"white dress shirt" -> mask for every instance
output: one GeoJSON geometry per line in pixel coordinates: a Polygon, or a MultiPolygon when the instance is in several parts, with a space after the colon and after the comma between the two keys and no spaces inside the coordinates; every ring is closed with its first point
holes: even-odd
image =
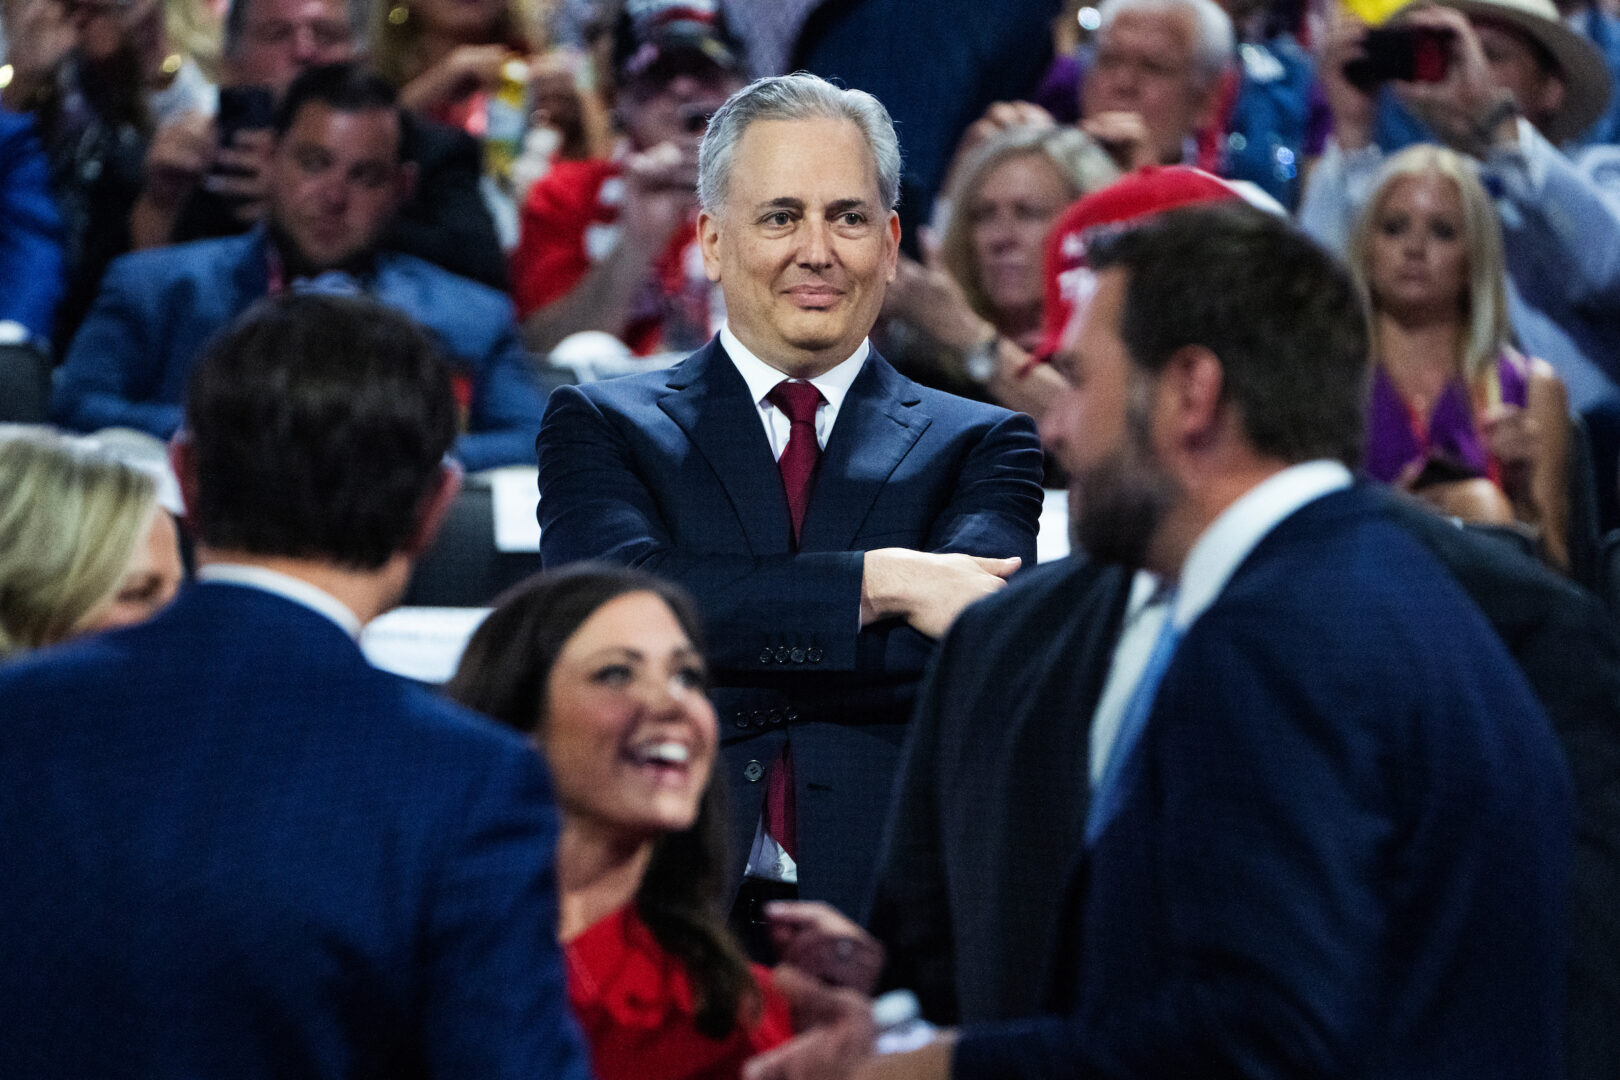
{"type": "MultiPolygon", "coordinates": [[[[791,423],[787,416],[766,399],[773,389],[789,376],[759,358],[740,342],[727,325],[720,330],[720,341],[730,359],[747,384],[757,407],[774,457],[778,459],[785,450],[790,435],[791,423]]],[[[807,382],[816,387],[824,399],[817,409],[816,429],[819,446],[825,448],[841,405],[870,352],[870,341],[864,338],[853,354],[828,371],[811,379],[794,381],[807,382]]]]}

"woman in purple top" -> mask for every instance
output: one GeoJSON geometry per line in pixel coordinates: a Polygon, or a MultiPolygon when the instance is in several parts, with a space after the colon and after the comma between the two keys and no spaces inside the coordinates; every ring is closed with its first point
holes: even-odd
{"type": "Polygon", "coordinates": [[[1468,159],[1438,146],[1419,144],[1388,160],[1351,238],[1350,265],[1367,298],[1376,361],[1369,407],[1365,470],[1374,478],[1411,490],[1445,513],[1470,521],[1520,524],[1536,532],[1549,562],[1567,567],[1569,421],[1564,385],[1544,361],[1524,357],[1509,345],[1501,234],[1494,207],[1468,159]]]}

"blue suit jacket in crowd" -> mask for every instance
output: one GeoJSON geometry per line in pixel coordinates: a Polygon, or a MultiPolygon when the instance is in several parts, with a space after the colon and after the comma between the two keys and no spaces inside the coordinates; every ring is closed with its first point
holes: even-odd
{"type": "MultiPolygon", "coordinates": [[[[167,439],[179,427],[187,379],[206,342],[270,290],[265,231],[260,227],[242,235],[146,250],[121,257],[110,266],[91,312],[79,330],[56,380],[52,413],[57,422],[83,432],[124,425],[167,439]]],[[[510,301],[504,294],[402,253],[378,252],[369,296],[412,317],[435,336],[453,368],[471,378],[472,394],[466,432],[452,450],[469,471],[530,461],[545,401],[519,342],[510,301]]]]}
{"type": "MultiPolygon", "coordinates": [[[[1560,1076],[1573,809],[1567,766],[1550,724],[1517,667],[1478,611],[1433,558],[1364,491],[1324,496],[1284,520],[1247,556],[1215,603],[1189,627],[1163,680],[1136,752],[1140,769],[1123,806],[1090,849],[1078,844],[1070,855],[1074,907],[1056,1001],[1069,1015],[967,1027],[956,1047],[953,1073],[958,1079],[1243,1077],[1252,1080],[1319,1078],[1544,1078],[1560,1076]]],[[[1049,806],[1079,836],[1087,805],[1070,799],[1049,806]]]]}
{"type": "Polygon", "coordinates": [[[1029,417],[917,386],[873,352],[850,387],[820,461],[797,552],[780,474],[747,384],[716,339],[674,369],[554,391],[539,440],[541,551],[547,567],[594,558],[642,567],[687,586],[703,613],[720,719],[734,854],[742,865],[764,795],[763,770],[791,743],[795,768],[801,893],[855,911],[864,898],[906,722],[932,642],[896,619],[859,627],[863,552],[885,547],[1021,558],[1032,566],[1041,499],[1039,442],[1029,417]]]}
{"type": "Polygon", "coordinates": [[[32,118],[0,109],[0,320],[16,320],[42,340],[51,337],[55,310],[66,286],[60,217],[49,188],[49,163],[37,138],[32,118]]]}
{"type": "Polygon", "coordinates": [[[1,1076],[39,1080],[99,1077],[327,1078],[394,1077],[587,1078],[588,1069],[567,1005],[556,931],[555,816],[545,767],[521,738],[367,664],[354,642],[330,620],[280,597],[244,586],[201,583],[150,622],[0,666],[0,843],[0,954],[1,1076]]]}

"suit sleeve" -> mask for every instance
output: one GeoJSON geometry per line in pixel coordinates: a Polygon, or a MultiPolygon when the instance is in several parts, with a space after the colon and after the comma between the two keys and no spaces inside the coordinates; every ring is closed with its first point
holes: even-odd
{"type": "Polygon", "coordinates": [[[469,472],[506,465],[525,464],[533,460],[535,442],[544,411],[546,398],[520,342],[509,313],[501,313],[507,324],[498,332],[480,370],[468,431],[457,440],[454,452],[469,472]]]}
{"type": "Polygon", "coordinates": [[[854,670],[863,560],[861,552],[822,552],[760,556],[695,554],[677,549],[656,500],[636,469],[633,447],[579,387],[563,386],[552,392],[538,441],[542,560],[548,568],[593,558],[640,568],[680,583],[692,593],[703,612],[711,662],[721,668],[745,669],[759,665],[760,641],[814,642],[824,651],[820,670],[854,670]]]}
{"type": "Polygon", "coordinates": [[[985,557],[1020,557],[1026,569],[1036,563],[1036,539],[1043,496],[1040,481],[1042,457],[1034,420],[1024,413],[1009,413],[997,422],[974,447],[960,472],[952,499],[934,523],[927,546],[935,553],[964,553],[985,557]]]}
{"type": "Polygon", "coordinates": [[[554,856],[557,828],[549,781],[539,755],[511,746],[469,800],[447,845],[426,928],[426,964],[418,1029],[430,1075],[435,1078],[488,1077],[494,1080],[589,1079],[588,1059],[567,1002],[566,982],[557,934],[558,914],[554,856]]]}
{"type": "Polygon", "coordinates": [[[37,336],[48,339],[52,335],[54,312],[64,290],[65,276],[60,219],[50,193],[47,158],[34,135],[32,122],[22,117],[0,116],[0,280],[6,283],[0,301],[0,319],[18,320],[37,336]]]}
{"type": "Polygon", "coordinates": [[[181,423],[182,405],[149,400],[155,393],[162,376],[162,348],[149,334],[155,313],[146,309],[139,259],[117,259],[108,270],[92,308],[76,335],[63,365],[57,373],[51,408],[55,422],[84,433],[114,426],[135,428],[161,439],[170,438],[181,423]]]}

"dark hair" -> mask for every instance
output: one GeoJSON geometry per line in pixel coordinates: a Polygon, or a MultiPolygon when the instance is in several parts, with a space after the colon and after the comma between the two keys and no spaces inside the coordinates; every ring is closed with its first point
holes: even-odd
{"type": "Polygon", "coordinates": [[[358,569],[376,569],[410,542],[426,500],[435,491],[443,459],[456,434],[456,412],[448,374],[432,341],[410,318],[366,299],[293,293],[258,303],[209,344],[188,385],[185,424],[193,447],[197,492],[188,514],[205,544],[257,554],[324,559],[358,569]]]}
{"type": "Polygon", "coordinates": [[[1257,452],[1290,464],[1328,456],[1355,467],[1360,460],[1370,365],[1366,321],[1347,269],[1284,219],[1238,201],[1175,209],[1093,241],[1086,255],[1093,270],[1122,269],[1128,275],[1118,335],[1138,367],[1159,372],[1175,351],[1190,344],[1207,348],[1219,358],[1224,376],[1223,397],[1237,405],[1248,440],[1257,452]]]}
{"type": "MultiPolygon", "coordinates": [[[[543,725],[550,674],[567,641],[591,615],[609,601],[628,593],[649,592],[663,600],[696,648],[703,649],[695,607],[682,589],[644,572],[616,566],[586,563],[537,575],[507,592],[473,635],[446,690],[450,698],[528,735],[543,725]]],[[[692,827],[658,838],[635,900],[637,911],[660,945],[680,960],[695,988],[697,1030],[719,1039],[733,1030],[743,1003],[758,1007],[757,991],[748,963],[719,916],[726,863],[725,816],[719,781],[712,776],[692,827]]]]}
{"type": "Polygon", "coordinates": [[[410,126],[399,106],[396,89],[383,76],[356,62],[340,62],[306,68],[295,77],[275,109],[272,126],[277,138],[283,136],[296,122],[299,114],[307,104],[316,102],[324,104],[335,111],[349,113],[373,110],[385,110],[394,114],[399,134],[396,161],[409,161],[410,126]]]}

